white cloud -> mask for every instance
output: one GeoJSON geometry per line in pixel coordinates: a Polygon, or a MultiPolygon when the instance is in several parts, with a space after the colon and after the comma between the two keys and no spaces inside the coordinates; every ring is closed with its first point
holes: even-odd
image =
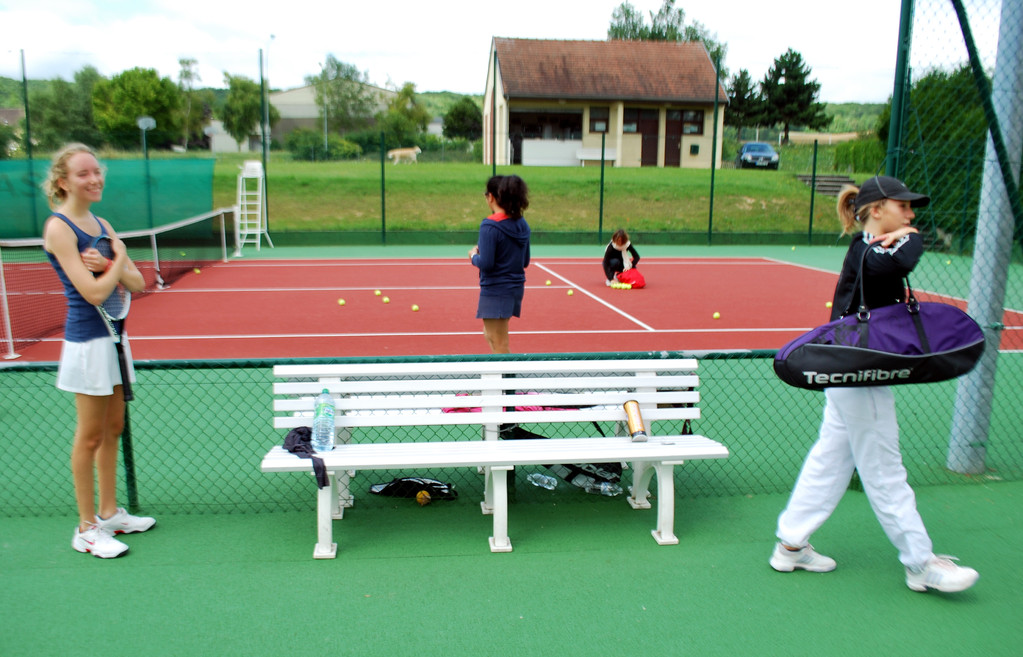
{"type": "MultiPolygon", "coordinates": [[[[368,73],[372,82],[382,86],[412,81],[420,91],[450,91],[481,94],[485,89],[490,41],[495,36],[530,38],[605,39],[612,12],[622,0],[517,0],[506,3],[484,3],[477,0],[361,0],[286,0],[276,3],[205,0],[79,0],[54,0],[26,9],[23,0],[0,0],[0,25],[5,36],[0,51],[0,75],[20,79],[22,48],[29,79],[68,78],[89,63],[107,77],[134,67],[156,68],[161,74],[177,81],[180,57],[196,58],[202,86],[223,86],[224,71],[258,80],[260,48],[268,62],[270,83],[277,89],[303,85],[305,76],[316,74],[327,53],[368,73]]],[[[846,8],[813,0],[780,0],[772,4],[751,0],[679,0],[689,23],[697,20],[728,45],[727,69],[747,69],[755,81],[762,79],[774,59],[790,48],[799,52],[822,87],[821,100],[835,102],[883,102],[892,91],[900,5],[893,0],[862,0],[846,8]]],[[[662,0],[632,0],[632,5],[644,13],[657,10],[662,0]]]]}

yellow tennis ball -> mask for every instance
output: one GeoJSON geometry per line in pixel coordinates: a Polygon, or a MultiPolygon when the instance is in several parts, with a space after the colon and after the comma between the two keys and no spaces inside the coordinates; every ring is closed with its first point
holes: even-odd
{"type": "Polygon", "coordinates": [[[414,312],[418,312],[419,310],[419,306],[415,304],[414,303],[411,307],[411,310],[414,312]]]}
{"type": "Polygon", "coordinates": [[[195,274],[200,274],[201,272],[202,271],[198,268],[194,268],[193,270],[195,274]]]}
{"type": "Polygon", "coordinates": [[[825,304],[827,308],[832,308],[833,304],[831,301],[829,301],[825,304]]]}
{"type": "Polygon", "coordinates": [[[389,297],[385,297],[387,296],[383,297],[382,302],[385,303],[385,304],[390,302],[390,301],[389,297]]]}
{"type": "Polygon", "coordinates": [[[346,302],[343,298],[339,298],[337,302],[339,306],[344,306],[346,302]]]}
{"type": "Polygon", "coordinates": [[[570,296],[574,295],[574,291],[572,289],[568,289],[570,290],[567,290],[567,295],[570,296]]]}
{"type": "Polygon", "coordinates": [[[376,296],[380,296],[381,295],[381,291],[378,289],[374,291],[374,293],[376,296]]]}
{"type": "Polygon", "coordinates": [[[552,281],[548,279],[549,280],[546,280],[545,284],[549,286],[552,285],[552,281]]]}
{"type": "Polygon", "coordinates": [[[416,498],[417,503],[421,506],[425,506],[431,502],[431,497],[430,493],[426,490],[422,490],[417,493],[416,498]]]}
{"type": "Polygon", "coordinates": [[[715,319],[715,320],[720,318],[720,313],[718,312],[714,312],[712,317],[715,319]]]}

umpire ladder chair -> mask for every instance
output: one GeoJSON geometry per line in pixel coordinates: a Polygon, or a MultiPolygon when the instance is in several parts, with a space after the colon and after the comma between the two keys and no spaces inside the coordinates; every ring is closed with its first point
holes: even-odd
{"type": "Polygon", "coordinates": [[[257,160],[246,160],[238,178],[235,212],[236,250],[234,255],[238,257],[242,255],[242,249],[245,244],[254,244],[258,252],[264,235],[270,248],[274,246],[267,230],[266,203],[265,189],[263,184],[264,178],[262,163],[257,160]]]}

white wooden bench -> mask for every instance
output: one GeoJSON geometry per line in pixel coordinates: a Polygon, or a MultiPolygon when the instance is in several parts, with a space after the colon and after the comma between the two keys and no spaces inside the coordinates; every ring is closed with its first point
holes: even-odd
{"type": "MultiPolygon", "coordinates": [[[[658,425],[671,421],[672,427],[700,417],[695,358],[669,358],[634,360],[554,359],[533,361],[507,360],[301,365],[281,365],[274,367],[274,428],[285,429],[310,425],[314,397],[326,387],[336,399],[337,444],[334,450],[321,455],[331,484],[317,492],[318,539],[314,551],[314,558],[335,558],[337,546],[333,539],[332,520],[342,518],[344,509],[354,504],[350,478],[358,470],[418,470],[442,467],[473,467],[482,469],[485,479],[483,513],[493,515],[492,552],[510,552],[506,472],[517,466],[568,463],[628,463],[632,471],[632,488],[627,500],[634,509],[649,509],[649,483],[657,474],[657,523],[652,536],[661,545],[679,543],[674,533],[674,466],[689,460],[728,457],[728,449],[704,436],[657,431],[658,425]],[[429,442],[358,442],[358,431],[378,427],[458,426],[480,426],[482,440],[466,439],[429,442]],[[515,422],[544,434],[543,425],[577,423],[572,429],[583,435],[569,438],[498,440],[500,426],[515,422]],[[627,436],[624,402],[638,401],[649,438],[640,443],[627,436]],[[594,437],[592,422],[614,422],[616,436],[594,437]],[[516,406],[543,406],[546,410],[511,410],[516,406]],[[479,409],[475,412],[445,412],[441,409],[479,409]]],[[[276,446],[261,460],[263,472],[312,472],[312,463],[276,446]]]]}
{"type": "MultiPolygon", "coordinates": [[[[600,148],[581,148],[576,151],[576,156],[579,161],[581,166],[585,166],[587,162],[593,161],[600,162],[602,153],[600,148]]],[[[616,149],[604,149],[603,157],[604,161],[612,165],[616,162],[616,149]]]]}

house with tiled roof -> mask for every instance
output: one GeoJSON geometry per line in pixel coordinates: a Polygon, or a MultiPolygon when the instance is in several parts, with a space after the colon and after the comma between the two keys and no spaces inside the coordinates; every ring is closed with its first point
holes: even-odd
{"type": "Polygon", "coordinates": [[[645,166],[711,168],[715,113],[718,139],[714,161],[720,167],[722,130],[727,93],[717,78],[715,66],[702,42],[539,40],[533,39],[493,38],[484,101],[484,163],[546,166],[599,164],[602,152],[605,162],[622,167],[645,166]]]}

